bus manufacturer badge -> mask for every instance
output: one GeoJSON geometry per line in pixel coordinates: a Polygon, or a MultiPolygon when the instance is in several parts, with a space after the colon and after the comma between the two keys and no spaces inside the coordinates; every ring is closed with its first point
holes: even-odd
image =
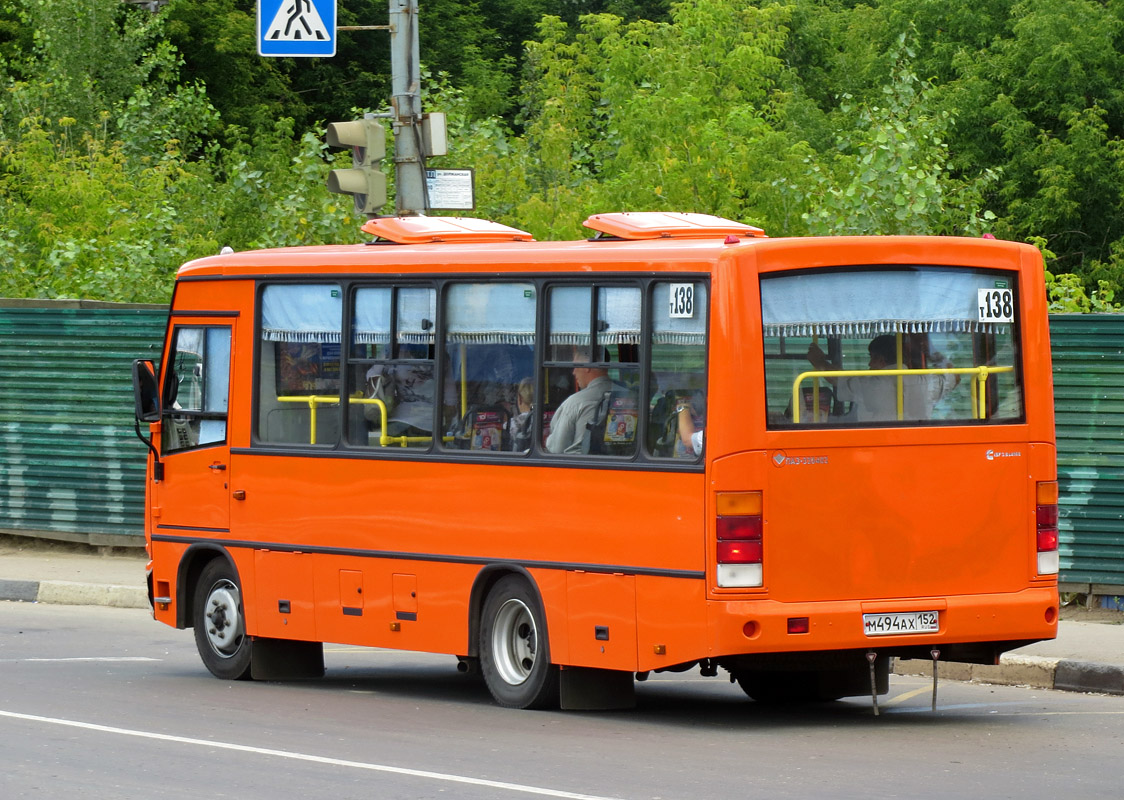
{"type": "Polygon", "coordinates": [[[1016,451],[994,450],[990,449],[986,451],[985,458],[990,461],[999,459],[1017,457],[1021,457],[1021,451],[1015,450],[1016,451]]]}
{"type": "Polygon", "coordinates": [[[788,466],[796,466],[819,465],[829,463],[828,456],[789,456],[783,451],[777,450],[772,456],[772,460],[775,466],[779,467],[788,466]]]}

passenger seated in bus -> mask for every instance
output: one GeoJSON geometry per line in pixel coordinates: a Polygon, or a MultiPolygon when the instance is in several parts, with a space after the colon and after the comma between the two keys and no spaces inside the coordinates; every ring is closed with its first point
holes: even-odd
{"type": "MultiPolygon", "coordinates": [[[[614,388],[607,369],[576,365],[572,370],[577,390],[561,403],[552,417],[550,434],[546,441],[546,449],[552,453],[580,453],[587,424],[593,421],[601,400],[614,388]]],[[[573,360],[577,362],[588,361],[588,355],[575,347],[573,360]]]]}
{"type": "Polygon", "coordinates": [[[674,455],[678,457],[692,458],[702,454],[703,448],[703,430],[698,423],[698,419],[692,406],[690,397],[681,397],[676,400],[676,414],[678,430],[678,436],[675,444],[674,455]]]}
{"type": "Polygon", "coordinates": [[[534,383],[532,378],[528,377],[521,380],[516,388],[515,397],[515,413],[509,421],[509,436],[512,450],[516,452],[525,452],[531,448],[533,422],[532,415],[532,409],[534,389],[534,383]]]}
{"type": "MultiPolygon", "coordinates": [[[[805,424],[815,422],[830,422],[833,415],[833,394],[831,389],[823,386],[819,388],[819,414],[814,414],[814,401],[815,393],[812,387],[806,386],[802,389],[803,403],[800,414],[800,423],[805,424]]],[[[787,423],[793,422],[793,408],[791,398],[780,421],[787,423]]]]}
{"type": "MultiPolygon", "coordinates": [[[[856,422],[898,421],[897,400],[897,376],[846,376],[826,379],[835,386],[835,395],[840,401],[853,403],[851,413],[856,422]]],[[[903,400],[903,420],[930,420],[935,403],[957,384],[947,375],[907,375],[902,378],[903,400]]],[[[869,359],[868,370],[893,369],[897,368],[897,343],[895,334],[883,334],[872,339],[868,346],[869,359]]],[[[807,355],[809,362],[819,371],[839,370],[839,366],[831,363],[814,341],[810,346],[807,355]]]]}
{"type": "MultiPolygon", "coordinates": [[[[386,365],[376,364],[369,369],[366,375],[368,397],[380,399],[386,404],[388,417],[387,436],[432,436],[435,382],[432,364],[402,364],[386,365]]],[[[377,404],[364,405],[364,415],[377,427],[381,422],[381,415],[377,404]]],[[[399,354],[401,359],[426,358],[427,348],[422,345],[419,351],[415,352],[403,347],[399,354]]]]}

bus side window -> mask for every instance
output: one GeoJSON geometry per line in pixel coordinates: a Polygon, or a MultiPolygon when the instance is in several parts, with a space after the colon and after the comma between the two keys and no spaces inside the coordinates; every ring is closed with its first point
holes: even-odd
{"type": "Polygon", "coordinates": [[[652,332],[650,356],[650,394],[646,446],[649,455],[693,460],[701,454],[701,442],[706,422],[706,358],[707,288],[705,282],[656,282],[651,300],[652,332]]]}
{"type": "Polygon", "coordinates": [[[536,292],[533,284],[510,282],[453,283],[446,294],[445,321],[443,424],[445,446],[451,449],[489,454],[530,450],[530,408],[526,400],[528,394],[533,398],[536,292]],[[520,408],[520,386],[525,407],[520,408]]]}
{"type": "Polygon", "coordinates": [[[637,444],[639,381],[638,351],[642,300],[640,289],[633,286],[558,285],[549,289],[549,342],[544,392],[553,407],[553,411],[544,410],[544,432],[549,418],[549,431],[544,438],[544,447],[549,454],[634,456],[637,444]]]}
{"type": "Polygon", "coordinates": [[[354,296],[349,357],[348,414],[349,440],[353,445],[383,447],[430,448],[433,441],[436,377],[434,365],[436,290],[426,286],[382,287],[357,288],[354,296]]]}
{"type": "Polygon", "coordinates": [[[341,289],[335,284],[277,284],[266,286],[262,293],[259,382],[258,437],[262,442],[311,445],[334,445],[341,433],[340,378],[342,308],[341,289]]]}
{"type": "Polygon", "coordinates": [[[224,326],[178,326],[175,331],[163,405],[165,416],[163,431],[163,450],[167,452],[226,442],[226,418],[228,406],[231,330],[224,326]]]}

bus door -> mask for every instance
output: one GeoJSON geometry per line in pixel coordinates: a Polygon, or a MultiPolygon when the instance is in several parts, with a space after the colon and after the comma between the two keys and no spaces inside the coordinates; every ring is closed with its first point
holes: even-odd
{"type": "Polygon", "coordinates": [[[156,528],[167,535],[180,530],[225,532],[229,531],[230,459],[227,417],[231,368],[232,323],[174,318],[166,364],[162,395],[161,451],[164,465],[164,478],[156,487],[159,516],[154,520],[156,528]]]}

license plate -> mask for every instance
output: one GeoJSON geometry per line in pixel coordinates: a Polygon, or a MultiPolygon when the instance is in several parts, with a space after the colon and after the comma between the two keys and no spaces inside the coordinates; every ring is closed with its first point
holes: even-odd
{"type": "Polygon", "coordinates": [[[937,611],[920,611],[922,612],[863,614],[864,633],[868,636],[895,635],[939,632],[939,616],[937,611]]]}

